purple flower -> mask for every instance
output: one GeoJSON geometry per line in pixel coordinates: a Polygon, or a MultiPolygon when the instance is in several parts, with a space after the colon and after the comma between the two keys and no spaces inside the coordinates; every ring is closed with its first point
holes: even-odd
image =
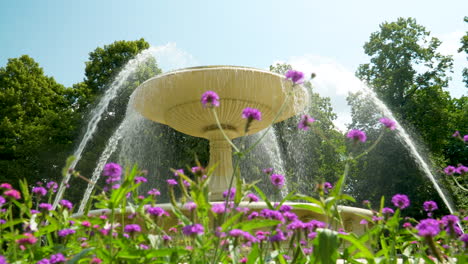
{"type": "Polygon", "coordinates": [[[468,142],[468,134],[466,136],[465,134],[463,138],[464,142],[468,142]]]}
{"type": "Polygon", "coordinates": [[[379,120],[381,124],[382,123],[385,126],[391,130],[394,130],[396,127],[396,122],[390,119],[384,117],[379,120]]]}
{"type": "Polygon", "coordinates": [[[139,177],[135,177],[134,182],[135,180],[135,184],[142,183],[148,182],[146,181],[148,180],[144,177],[140,176],[139,177]]]}
{"type": "Polygon", "coordinates": [[[195,224],[193,225],[188,225],[183,227],[182,230],[183,234],[188,236],[193,235],[203,234],[204,232],[204,227],[200,224],[195,224]]]}
{"type": "Polygon", "coordinates": [[[53,206],[51,204],[47,203],[40,203],[39,206],[40,209],[44,211],[49,211],[53,209],[53,206]]]}
{"type": "Polygon", "coordinates": [[[459,218],[457,216],[453,215],[447,215],[442,217],[441,222],[442,223],[446,226],[454,226],[459,222],[459,218]]]}
{"type": "Polygon", "coordinates": [[[103,175],[109,177],[120,177],[122,173],[122,168],[119,164],[115,163],[110,163],[106,164],[103,171],[103,175]]]}
{"type": "Polygon", "coordinates": [[[184,170],[182,169],[177,169],[176,171],[175,169],[174,176],[177,177],[182,174],[184,174],[184,170]]]}
{"type": "Polygon", "coordinates": [[[141,232],[141,227],[137,224],[129,224],[124,227],[124,232],[129,233],[141,232]]]}
{"type": "Polygon", "coordinates": [[[159,196],[161,194],[159,190],[156,189],[152,189],[146,194],[154,196],[159,196]]]}
{"type": "Polygon", "coordinates": [[[392,202],[394,205],[395,206],[401,209],[403,209],[409,207],[410,203],[410,201],[407,195],[401,194],[397,194],[392,197],[392,202]]]}
{"type": "Polygon", "coordinates": [[[271,175],[273,173],[274,169],[272,168],[265,168],[267,169],[263,169],[262,172],[268,175],[271,175]]]}
{"type": "Polygon", "coordinates": [[[279,174],[272,174],[270,177],[270,179],[273,185],[279,188],[282,188],[285,182],[284,177],[283,175],[279,174]]]}
{"type": "Polygon", "coordinates": [[[251,220],[257,218],[259,215],[259,213],[255,211],[249,214],[251,215],[248,216],[248,220],[251,220]]]}
{"type": "Polygon", "coordinates": [[[219,107],[220,103],[219,102],[219,97],[216,92],[212,91],[207,91],[202,95],[201,99],[201,103],[202,103],[204,107],[219,107]]]}
{"type": "Polygon", "coordinates": [[[211,209],[214,213],[219,214],[224,213],[226,209],[224,203],[215,203],[217,204],[213,204],[211,209]]]}
{"type": "Polygon", "coordinates": [[[302,72],[293,70],[288,70],[285,75],[286,79],[290,80],[295,84],[302,84],[304,81],[304,75],[302,72]]]}
{"type": "Polygon", "coordinates": [[[230,231],[229,230],[229,235],[232,237],[237,237],[244,236],[245,231],[244,231],[240,229],[234,229],[230,231]]]}
{"type": "Polygon", "coordinates": [[[3,194],[4,195],[12,198],[18,200],[22,197],[21,196],[20,192],[14,189],[8,189],[10,190],[6,190],[3,194]]]}
{"type": "Polygon", "coordinates": [[[27,245],[27,244],[31,245],[36,243],[38,239],[32,234],[30,233],[25,233],[24,236],[26,236],[26,237],[16,240],[16,243],[20,245],[27,245]]]}
{"type": "Polygon", "coordinates": [[[279,211],[283,213],[288,212],[292,210],[292,207],[288,205],[283,204],[282,206],[281,204],[279,211]]]}
{"type": "Polygon", "coordinates": [[[247,119],[250,121],[255,120],[261,121],[261,112],[257,109],[252,108],[248,107],[246,107],[242,112],[242,118],[247,119]]]}
{"type": "Polygon", "coordinates": [[[466,233],[462,235],[461,235],[459,239],[463,242],[464,242],[464,247],[467,248],[468,248],[468,234],[466,233]]]}
{"type": "Polygon", "coordinates": [[[307,225],[301,221],[297,219],[295,220],[294,220],[288,225],[286,226],[287,230],[291,230],[304,229],[308,226],[307,225]]]}
{"type": "Polygon", "coordinates": [[[284,212],[283,215],[288,221],[293,221],[298,219],[298,216],[293,212],[287,211],[289,212],[284,212]]]}
{"type": "Polygon", "coordinates": [[[390,208],[386,207],[382,209],[382,213],[387,215],[395,213],[394,212],[394,210],[390,208]]]}
{"type": "Polygon", "coordinates": [[[33,187],[32,192],[33,193],[38,195],[39,196],[45,196],[47,194],[47,190],[43,187],[33,187]]]}
{"type": "Polygon", "coordinates": [[[0,256],[0,264],[7,264],[7,261],[5,257],[1,255],[0,256]]]}
{"type": "Polygon", "coordinates": [[[418,231],[418,235],[426,237],[433,237],[437,235],[440,232],[439,223],[437,220],[433,219],[423,219],[425,220],[421,220],[419,224],[415,227],[418,231]]]}
{"type": "Polygon", "coordinates": [[[0,183],[0,188],[5,189],[12,189],[12,188],[11,184],[7,183],[2,183],[1,185],[0,183]]]}
{"type": "Polygon", "coordinates": [[[258,202],[259,200],[259,199],[255,194],[249,193],[248,195],[247,193],[247,198],[249,198],[249,201],[252,202],[258,202]]]}
{"type": "Polygon", "coordinates": [[[168,213],[163,209],[159,207],[154,207],[148,206],[146,209],[146,211],[148,214],[160,217],[161,216],[169,216],[169,213],[168,213]]]}
{"type": "Polygon", "coordinates": [[[347,137],[352,139],[356,142],[358,141],[365,142],[367,139],[365,132],[355,129],[353,129],[348,132],[347,137]]]}
{"type": "Polygon", "coordinates": [[[468,167],[465,166],[460,164],[457,168],[456,171],[459,174],[463,174],[468,173],[468,167]]]}
{"type": "Polygon", "coordinates": [[[236,188],[232,188],[229,190],[227,190],[223,192],[223,197],[225,198],[229,196],[228,200],[229,198],[231,201],[234,197],[236,192],[236,188]]]}
{"type": "Polygon", "coordinates": [[[429,212],[431,212],[438,209],[438,206],[436,202],[432,201],[425,201],[423,205],[424,211],[429,212]]]}
{"type": "Polygon", "coordinates": [[[45,258],[43,259],[42,259],[35,263],[38,264],[48,264],[52,263],[48,260],[50,259],[45,258]]]}
{"type": "Polygon", "coordinates": [[[50,190],[52,189],[53,192],[57,192],[56,191],[58,187],[58,184],[56,182],[52,181],[51,181],[47,183],[46,186],[47,189],[50,190]]]}
{"type": "Polygon", "coordinates": [[[50,263],[52,264],[57,263],[64,263],[66,260],[65,256],[61,253],[56,253],[58,254],[51,255],[50,259],[50,263]]]}
{"type": "Polygon", "coordinates": [[[368,223],[369,222],[365,219],[362,219],[360,222],[361,225],[367,225],[368,223]]]}
{"type": "Polygon", "coordinates": [[[280,229],[277,229],[275,234],[272,236],[271,236],[269,240],[272,242],[276,242],[285,241],[287,238],[284,234],[280,229]]]}
{"type": "Polygon", "coordinates": [[[460,137],[461,136],[459,131],[455,131],[453,135],[451,136],[454,137],[460,137]]]}
{"type": "Polygon", "coordinates": [[[4,203],[5,205],[6,199],[2,196],[0,196],[0,208],[4,203]]]}
{"type": "Polygon", "coordinates": [[[166,182],[171,186],[177,185],[178,184],[176,180],[174,179],[168,179],[166,182]]]}
{"type": "Polygon", "coordinates": [[[70,201],[64,199],[60,201],[60,205],[61,205],[65,208],[69,209],[70,210],[72,209],[73,205],[70,201]]]}
{"type": "Polygon", "coordinates": [[[200,166],[196,166],[191,168],[193,174],[197,176],[202,176],[204,172],[204,168],[200,166]]]}
{"type": "Polygon", "coordinates": [[[445,168],[444,169],[444,173],[447,175],[451,175],[457,171],[457,169],[453,166],[450,165],[445,168]]]}
{"type": "Polygon", "coordinates": [[[306,131],[310,128],[313,122],[315,122],[315,119],[312,118],[308,115],[303,115],[300,120],[298,124],[298,128],[303,130],[306,131]]]}
{"type": "Polygon", "coordinates": [[[187,210],[192,211],[197,207],[196,203],[195,203],[191,201],[189,202],[187,202],[184,206],[187,210]]]}
{"type": "Polygon", "coordinates": [[[405,222],[402,226],[405,228],[411,228],[412,226],[412,224],[408,222],[405,222]]]}
{"type": "Polygon", "coordinates": [[[72,229],[63,229],[58,231],[58,236],[63,237],[70,235],[75,233],[76,231],[72,229]]]}

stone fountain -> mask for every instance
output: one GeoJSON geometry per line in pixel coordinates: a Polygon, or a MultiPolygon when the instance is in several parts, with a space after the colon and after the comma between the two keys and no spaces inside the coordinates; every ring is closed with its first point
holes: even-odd
{"type": "MultiPolygon", "coordinates": [[[[131,104],[142,116],[153,121],[167,125],[181,132],[192,136],[205,138],[210,141],[210,156],[209,167],[216,166],[211,177],[209,185],[211,191],[210,200],[215,203],[223,200],[222,193],[228,189],[230,178],[233,174],[232,155],[232,148],[219,129],[211,110],[203,106],[200,100],[202,94],[209,90],[217,93],[220,98],[220,106],[216,108],[218,117],[226,136],[232,139],[246,135],[245,130],[246,120],[241,117],[242,110],[247,107],[256,108],[262,112],[262,120],[253,122],[250,126],[247,134],[254,134],[266,128],[273,123],[282,121],[295,115],[304,109],[308,102],[308,93],[302,86],[295,86],[281,75],[266,71],[247,67],[221,66],[209,66],[183,69],[170,72],[160,75],[146,81],[136,89],[131,98],[131,104]],[[291,95],[279,114],[278,112],[287,98],[287,93],[291,95]]],[[[345,206],[339,206],[345,230],[360,233],[364,233],[364,227],[358,223],[364,215],[368,217],[373,214],[368,210],[345,206]]],[[[325,216],[300,207],[300,203],[286,203],[296,208],[295,213],[304,221],[312,219],[326,221],[325,216]]],[[[267,207],[263,202],[250,203],[241,201],[240,207],[248,207],[253,210],[260,210],[267,207]]],[[[171,204],[159,204],[165,210],[171,210],[171,204]]]]}
{"type": "Polygon", "coordinates": [[[256,133],[266,128],[274,122],[282,121],[294,115],[305,108],[308,96],[306,90],[297,86],[293,87],[292,82],[285,80],[284,76],[270,72],[252,68],[227,66],[210,66],[184,69],[171,72],[150,79],[137,88],[133,95],[131,103],[134,108],[146,118],[159,123],[165,124],[181,132],[192,136],[205,138],[210,141],[210,156],[209,167],[216,166],[210,181],[211,201],[223,200],[222,193],[228,189],[229,179],[233,175],[232,156],[232,148],[218,128],[213,115],[209,108],[203,107],[200,101],[201,95],[208,90],[216,92],[220,97],[220,105],[216,110],[222,127],[226,135],[231,139],[243,136],[246,122],[241,116],[242,110],[247,107],[255,108],[261,111],[263,120],[254,122],[249,126],[248,134],[256,133]],[[289,92],[291,96],[279,116],[275,119],[289,92]]]}

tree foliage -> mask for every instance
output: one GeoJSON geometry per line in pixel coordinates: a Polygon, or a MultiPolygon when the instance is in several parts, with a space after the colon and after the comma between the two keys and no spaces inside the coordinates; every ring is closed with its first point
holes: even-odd
{"type": "Polygon", "coordinates": [[[441,43],[437,38],[431,37],[429,32],[422,26],[417,24],[413,18],[400,18],[395,22],[380,24],[380,31],[372,33],[369,41],[365,43],[364,48],[365,53],[370,56],[370,63],[360,65],[356,74],[362,80],[368,83],[377,94],[406,126],[414,127],[415,131],[427,144],[432,152],[440,154],[447,139],[446,135],[450,134],[450,115],[448,111],[451,103],[449,94],[442,89],[447,87],[449,79],[447,74],[452,68],[452,57],[440,54],[437,50],[441,43]],[[440,124],[434,127],[435,123],[440,124]]]}
{"type": "MultiPolygon", "coordinates": [[[[380,25],[380,30],[371,34],[370,39],[364,46],[365,53],[370,56],[370,62],[359,66],[356,75],[370,86],[381,100],[390,108],[400,122],[412,135],[421,152],[431,153],[425,157],[429,163],[436,162],[440,165],[443,158],[442,153],[453,131],[452,120],[453,102],[448,93],[442,89],[447,87],[449,79],[448,74],[452,69],[452,57],[439,54],[438,49],[441,43],[437,38],[431,37],[429,32],[412,18],[400,18],[395,22],[385,22],[380,25]]],[[[354,188],[356,192],[364,194],[372,190],[379,190],[380,194],[372,193],[370,198],[377,202],[381,195],[388,197],[396,193],[403,193],[412,194],[415,201],[423,202],[423,200],[433,198],[434,190],[430,183],[418,167],[418,163],[394,135],[385,137],[373,153],[356,163],[354,169],[354,188]]],[[[367,128],[369,140],[375,140],[379,133],[376,129],[381,113],[376,113],[374,104],[361,95],[357,94],[349,96],[348,100],[352,108],[353,121],[352,126],[356,128],[367,128]]]]}
{"type": "Polygon", "coordinates": [[[46,76],[39,64],[26,54],[18,58],[9,59],[6,67],[0,68],[0,168],[3,180],[9,182],[13,178],[15,183],[18,178],[28,178],[33,181],[49,178],[61,168],[63,161],[63,152],[69,149],[76,134],[76,116],[70,106],[73,98],[68,96],[67,89],[58,83],[51,77],[46,76]]]}

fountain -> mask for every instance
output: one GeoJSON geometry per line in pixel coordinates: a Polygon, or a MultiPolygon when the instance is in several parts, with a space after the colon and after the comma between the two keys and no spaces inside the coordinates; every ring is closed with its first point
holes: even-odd
{"type": "Polygon", "coordinates": [[[253,122],[249,129],[248,134],[252,134],[264,129],[273,123],[284,120],[292,116],[305,107],[307,103],[307,92],[301,87],[293,87],[291,81],[285,81],[283,76],[269,72],[245,67],[217,66],[182,69],[157,76],[147,81],[137,88],[131,99],[131,105],[146,118],[159,123],[165,124],[181,132],[192,136],[205,138],[210,141],[210,161],[209,166],[216,166],[210,183],[211,197],[213,201],[223,199],[222,194],[228,187],[230,177],[233,173],[232,160],[232,148],[219,129],[211,111],[200,103],[200,97],[207,90],[215,91],[220,97],[220,106],[217,110],[220,122],[227,137],[231,139],[243,136],[246,120],[241,117],[242,110],[247,107],[259,109],[262,113],[262,120],[253,122]],[[275,116],[286,99],[288,91],[292,93],[292,103],[287,103],[277,118],[275,116]]]}
{"type": "MultiPolygon", "coordinates": [[[[210,156],[209,167],[215,166],[209,185],[211,193],[210,200],[215,203],[224,200],[222,193],[228,189],[230,179],[233,175],[232,156],[232,148],[225,136],[232,139],[256,133],[268,127],[273,123],[282,121],[300,112],[307,106],[308,100],[307,92],[302,86],[295,86],[281,75],[266,71],[252,68],[228,66],[209,66],[189,68],[170,72],[149,79],[137,88],[130,99],[130,105],[144,117],[155,122],[165,124],[181,132],[192,136],[205,138],[210,141],[210,156]],[[216,108],[219,121],[225,135],[219,129],[212,112],[209,108],[203,106],[200,100],[201,95],[208,90],[215,91],[220,97],[220,106],[216,108]],[[262,112],[262,120],[251,123],[249,130],[245,133],[246,120],[241,117],[242,110],[247,107],[256,108],[262,112]]],[[[364,232],[363,226],[358,224],[364,214],[367,218],[373,214],[367,210],[345,206],[339,206],[345,229],[359,233],[364,232]]],[[[327,221],[325,216],[304,208],[311,205],[287,202],[286,204],[296,207],[295,213],[305,220],[317,219],[327,221]]],[[[249,203],[241,202],[240,206],[256,210],[266,208],[266,204],[262,202],[249,203]]],[[[171,204],[161,204],[157,206],[171,211],[171,204]]],[[[96,210],[92,214],[100,214],[103,210],[96,210]]]]}

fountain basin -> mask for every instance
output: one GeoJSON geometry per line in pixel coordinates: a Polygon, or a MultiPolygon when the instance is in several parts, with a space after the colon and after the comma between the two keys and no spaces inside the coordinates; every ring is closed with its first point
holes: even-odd
{"type": "MultiPolygon", "coordinates": [[[[365,233],[366,229],[365,225],[360,224],[361,219],[373,217],[372,211],[365,209],[347,206],[338,206],[338,210],[340,213],[343,220],[343,226],[339,226],[338,228],[342,228],[347,232],[352,232],[358,235],[361,235],[365,233]]],[[[293,207],[292,211],[298,216],[301,221],[306,222],[316,219],[323,222],[327,222],[326,216],[303,208],[295,208],[299,205],[310,205],[312,204],[304,203],[287,202],[283,204],[293,207]]],[[[170,213],[170,217],[163,217],[158,223],[162,229],[167,231],[170,228],[174,226],[178,223],[178,218],[172,213],[173,207],[169,202],[155,205],[170,213]]],[[[268,207],[265,202],[241,202],[238,207],[243,208],[249,208],[249,212],[256,211],[260,211],[268,207]]],[[[92,216],[109,215],[112,211],[109,209],[97,209],[89,212],[87,216],[92,216]]],[[[178,207],[188,216],[190,215],[189,211],[182,206],[178,207]]],[[[127,206],[125,214],[133,213],[131,208],[127,206]]],[[[116,214],[120,216],[115,219],[120,219],[121,211],[116,210],[116,214]]],[[[211,205],[216,204],[223,203],[225,202],[212,202],[211,205]]],[[[77,213],[74,217],[81,217],[77,213]]],[[[133,220],[129,220],[130,223],[133,220]]]]}

